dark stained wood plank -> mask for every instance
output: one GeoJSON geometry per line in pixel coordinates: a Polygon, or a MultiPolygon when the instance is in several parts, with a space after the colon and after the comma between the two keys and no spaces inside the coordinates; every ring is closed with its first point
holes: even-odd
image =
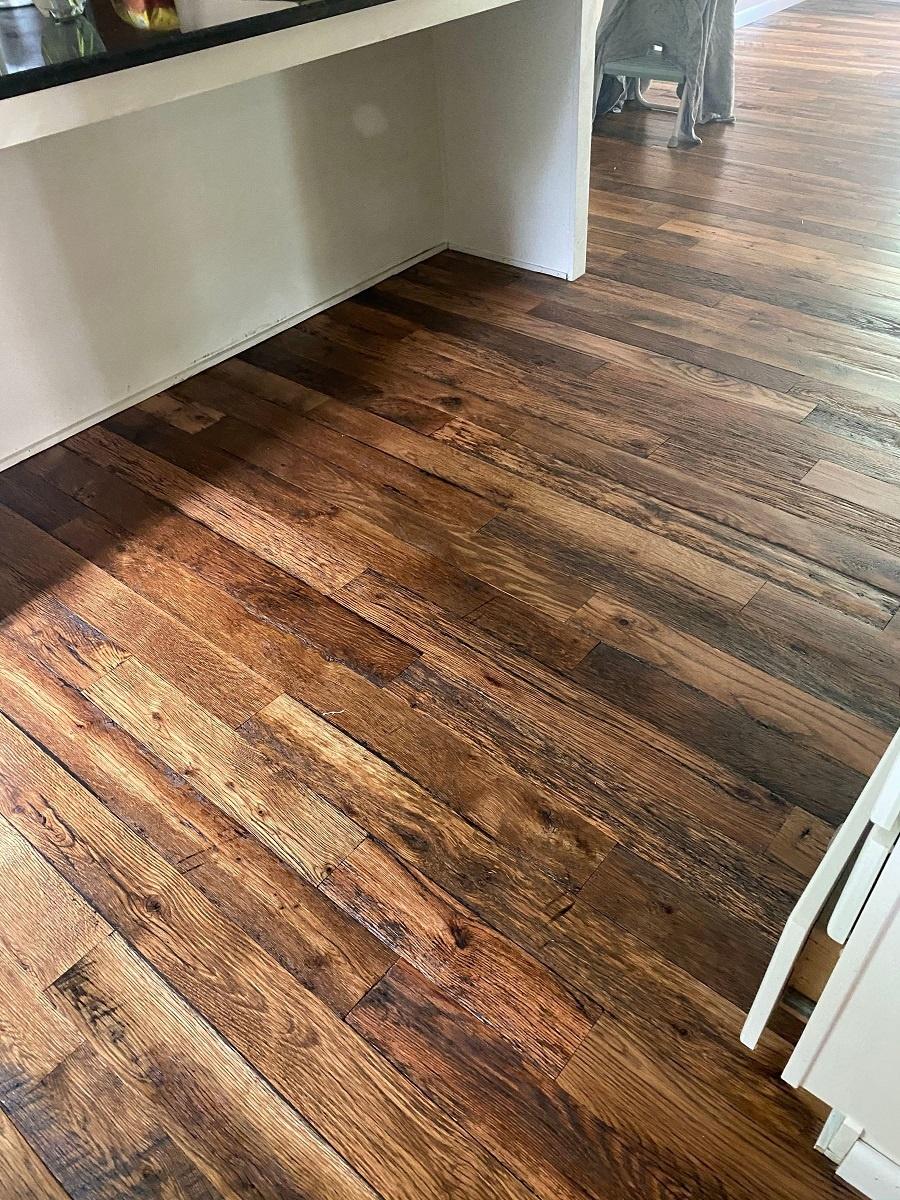
{"type": "Polygon", "coordinates": [[[542,936],[547,913],[556,902],[561,883],[540,864],[526,862],[519,853],[491,838],[467,819],[462,818],[420,786],[289,697],[281,697],[246,728],[247,735],[289,765],[317,791],[407,862],[506,934],[526,943],[542,936]]]}
{"type": "Polygon", "coordinates": [[[795,869],[802,878],[809,879],[819,864],[833,834],[833,827],[817,819],[798,807],[791,811],[769,848],[769,853],[795,869]]]}
{"type": "MultiPolygon", "coordinates": [[[[583,383],[574,379],[561,389],[558,380],[537,380],[511,361],[508,379],[484,370],[484,364],[464,362],[427,349],[416,335],[403,344],[369,335],[361,346],[359,328],[342,320],[343,306],[309,322],[318,336],[352,354],[355,371],[384,388],[400,382],[439,411],[442,425],[458,415],[510,436],[537,437],[543,431],[562,437],[565,428],[576,446],[587,436],[645,455],[664,439],[643,426],[640,421],[616,415],[607,404],[604,412],[588,401],[583,383]]],[[[461,266],[472,277],[473,261],[449,254],[438,260],[442,266],[453,263],[455,280],[461,266]]],[[[501,304],[510,298],[510,285],[507,280],[497,292],[501,304]]],[[[536,276],[529,276],[529,287],[535,287],[536,276]]],[[[483,295],[484,281],[478,286],[483,295]]],[[[372,314],[374,310],[356,310],[372,314]]]]}
{"type": "Polygon", "coordinates": [[[415,652],[384,635],[311,586],[153,498],[59,445],[27,462],[30,481],[29,495],[61,494],[79,500],[78,512],[68,512],[52,526],[58,528],[76,517],[92,519],[98,513],[120,537],[126,530],[158,553],[185,566],[245,606],[251,612],[318,650],[331,660],[342,662],[379,682],[395,677],[411,660],[415,652]]]}
{"type": "MultiPolygon", "coordinates": [[[[520,477],[492,463],[477,460],[456,446],[441,447],[441,440],[424,438],[405,429],[389,426],[372,415],[330,403],[317,409],[315,417],[369,444],[377,444],[406,461],[413,462],[490,497],[503,497],[534,513],[536,517],[563,528],[567,537],[588,534],[605,545],[607,554],[617,562],[640,560],[661,574],[668,572],[691,581],[711,592],[744,604],[760,586],[760,580],[727,564],[716,561],[690,547],[683,546],[552,490],[546,482],[520,477]]],[[[504,518],[497,518],[482,533],[504,518]]]]}
{"type": "MultiPolygon", "coordinates": [[[[428,664],[471,683],[499,707],[517,712],[532,727],[559,741],[564,737],[567,750],[577,750],[606,769],[614,762],[622,772],[656,762],[656,754],[666,757],[668,780],[654,779],[654,792],[658,797],[664,787],[671,804],[691,803],[690,797],[699,797],[705,778],[707,787],[717,773],[679,741],[656,731],[652,725],[636,718],[628,719],[624,711],[512,650],[471,624],[453,621],[412,597],[388,589],[377,576],[367,574],[343,592],[344,600],[386,628],[405,631],[406,636],[426,648],[428,664]]],[[[720,777],[721,792],[717,806],[722,826],[740,839],[756,845],[759,832],[774,829],[781,807],[762,791],[753,798],[744,779],[739,782],[726,771],[720,777]],[[759,804],[755,815],[746,806],[751,797],[759,804]]]]}
{"type": "MultiPolygon", "coordinates": [[[[595,126],[588,275],[573,284],[447,251],[0,474],[0,818],[30,865],[23,906],[8,897],[0,941],[0,1167],[24,1198],[215,1200],[329,1194],[396,1200],[629,1200],[635,1196],[816,1200],[844,1193],[812,1145],[825,1114],[779,1079],[800,1021],[785,1008],[752,1056],[738,1042],[745,1006],[786,915],[900,718],[900,368],[900,181],[896,157],[900,11],[879,0],[811,0],[738,32],[738,123],[710,128],[692,152],[670,152],[671,115],[629,109],[595,126]],[[66,940],[63,895],[99,914],[100,941],[66,940]],[[866,109],[862,124],[845,110],[848,92],[866,109]]],[[[821,983],[823,937],[793,982],[812,996],[821,983]]]]}
{"type": "Polygon", "coordinates": [[[559,1072],[591,1028],[593,1012],[589,1006],[566,991],[541,964],[506,941],[417,872],[401,866],[395,858],[369,840],[352,852],[321,886],[325,893],[441,988],[443,992],[516,1044],[551,1078],[559,1072]]]}
{"type": "Polygon", "coordinates": [[[766,584],[741,614],[748,624],[756,624],[791,650],[795,658],[804,657],[808,663],[821,662],[825,669],[821,673],[823,677],[841,682],[859,700],[858,709],[863,710],[868,695],[873,712],[878,712],[882,724],[889,730],[896,727],[900,713],[900,688],[897,683],[900,666],[900,646],[894,646],[870,627],[772,584],[766,584]]]}
{"type": "Polygon", "coordinates": [[[787,804],[799,804],[827,820],[850,807],[865,781],[866,775],[842,766],[815,750],[809,750],[798,740],[739,708],[731,707],[632,655],[602,642],[572,674],[584,686],[639,718],[645,717],[647,696],[653,696],[652,721],[656,727],[685,744],[701,748],[744,777],[759,784],[787,804]]]}
{"type": "Polygon", "coordinates": [[[4,639],[0,647],[4,676],[3,711],[25,732],[61,761],[105,803],[109,809],[170,862],[177,863],[238,835],[238,827],[196,791],[186,778],[170,770],[160,770],[160,763],[77,689],[70,676],[62,675],[33,647],[4,639]]]}
{"type": "MultiPolygon", "coordinates": [[[[304,694],[303,703],[420,786],[457,815],[498,842],[544,865],[566,889],[582,883],[609,849],[610,841],[602,829],[549,790],[540,788],[512,768],[502,755],[483,753],[475,743],[385,690],[378,692],[362,684],[352,690],[345,679],[339,709],[331,710],[320,702],[313,706],[304,694]]],[[[281,725],[289,736],[290,729],[316,740],[314,721],[305,733],[306,714],[290,701],[279,699],[243,726],[241,731],[252,740],[268,741],[281,725]]]]}
{"type": "Polygon", "coordinates": [[[222,649],[169,616],[63,545],[0,505],[0,561],[36,592],[48,593],[113,641],[125,652],[138,652],[171,681],[229,722],[237,724],[273,698],[278,692],[222,649]]]}
{"type": "Polygon", "coordinates": [[[0,502],[19,513],[33,524],[47,531],[52,531],[56,526],[81,515],[81,507],[79,503],[58,490],[36,487],[28,469],[43,456],[38,455],[3,471],[0,475],[0,502]]]}
{"type": "MultiPolygon", "coordinates": [[[[783,1086],[780,1075],[791,1049],[776,1034],[767,1032],[754,1055],[747,1052],[738,1037],[744,1017],[743,1011],[602,915],[573,907],[554,923],[554,933],[544,949],[543,957],[560,975],[598,1001],[631,1048],[609,1068],[628,1069],[629,1062],[646,1054],[651,1068],[678,1090],[696,1111],[726,1106],[743,1115],[754,1132],[739,1143],[745,1153],[754,1141],[780,1143],[794,1163],[803,1147],[808,1161],[816,1159],[811,1150],[822,1121],[805,1106],[801,1098],[783,1086]]],[[[602,1020],[586,1041],[587,1075],[602,1059],[604,1040],[602,1020]]],[[[649,1130],[660,1130],[653,1105],[648,1103],[649,1130]]],[[[625,1128],[629,1117],[623,1107],[622,1122],[625,1128]]],[[[694,1139],[688,1140],[689,1151],[697,1147],[694,1139]]],[[[789,1172],[788,1186],[793,1185],[793,1172],[789,1172]]],[[[578,1051],[571,1062],[580,1061],[578,1051]]]]}
{"type": "Polygon", "coordinates": [[[196,520],[304,580],[328,587],[339,586],[360,572],[365,566],[343,550],[327,548],[317,543],[299,521],[288,525],[280,512],[277,517],[210,481],[203,485],[187,471],[101,427],[94,427],[70,440],[70,446],[97,464],[132,482],[196,520]]]}
{"type": "Polygon", "coordinates": [[[426,402],[416,387],[414,379],[405,383],[395,379],[388,382],[372,379],[362,370],[355,354],[321,341],[305,329],[286,330],[265,348],[270,354],[277,347],[289,369],[300,374],[310,370],[314,379],[316,371],[327,372],[327,382],[323,384],[331,395],[361,406],[399,424],[427,433],[435,432],[448,418],[447,414],[426,402]],[[360,389],[360,380],[372,384],[372,389],[360,389]],[[351,380],[349,386],[340,384],[345,379],[351,380]]]}
{"type": "Polygon", "coordinates": [[[476,529],[497,513],[496,506],[367,447],[357,448],[318,422],[304,418],[268,423],[264,433],[230,416],[207,431],[202,441],[224,450],[309,493],[322,502],[364,514],[383,505],[389,513],[406,505],[421,506],[437,521],[451,529],[466,530],[476,529]]]}
{"type": "Polygon", "coordinates": [[[121,1200],[122,1196],[142,1200],[232,1200],[231,1194],[223,1197],[196,1165],[166,1134],[129,1085],[106,1066],[90,1045],[84,1044],[22,1098],[11,1114],[16,1124],[73,1200],[121,1200]]]}
{"type": "MultiPolygon", "coordinates": [[[[132,536],[96,518],[71,521],[55,530],[56,539],[200,636],[227,647],[232,658],[253,672],[275,695],[288,688],[314,685],[334,677],[347,676],[356,665],[378,685],[397,675],[417,657],[418,652],[376,629],[368,638],[370,624],[331,601],[327,601],[340,613],[336,622],[327,614],[328,630],[323,638],[314,633],[315,642],[332,641],[334,624],[345,627],[336,634],[344,644],[331,650],[294,633],[293,623],[303,619],[291,611],[290,591],[282,610],[276,602],[246,605],[241,595],[231,595],[193,569],[159,551],[140,535],[132,536]],[[350,665],[348,670],[341,670],[342,660],[350,665]]],[[[202,575],[209,574],[209,558],[202,575]]],[[[169,549],[177,554],[177,542],[169,549]]]]}
{"type": "Polygon", "coordinates": [[[772,939],[733,917],[715,905],[698,897],[688,885],[676,882],[625,848],[616,846],[580,892],[571,911],[572,920],[588,921],[594,911],[632,934],[662,958],[666,958],[739,1007],[749,1007],[774,946],[772,939]]]}
{"type": "MultiPolygon", "coordinates": [[[[703,824],[683,810],[688,795],[662,800],[655,786],[666,778],[661,765],[654,771],[643,756],[632,761],[627,784],[620,768],[609,770],[606,752],[595,745],[593,751],[536,727],[528,716],[501,708],[495,697],[486,698],[479,688],[456,681],[418,666],[398,691],[429,713],[439,714],[487,748],[498,747],[526,777],[534,779],[597,821],[611,838],[637,848],[643,857],[678,880],[690,881],[699,894],[723,904],[731,911],[776,933],[796,898],[796,876],[793,871],[761,869],[761,828],[755,829],[759,816],[753,809],[754,791],[746,782],[744,826],[732,826],[732,836],[742,838],[741,845],[714,823],[722,816],[720,809],[705,808],[707,819],[703,824]],[[650,776],[641,780],[645,768],[650,776]]],[[[551,914],[567,907],[565,897],[556,897],[551,914]]],[[[673,761],[666,761],[666,769],[674,769],[673,761]]],[[[777,823],[764,819],[767,829],[777,823]]]]}
{"type": "Polygon", "coordinates": [[[84,696],[46,670],[46,664],[28,657],[8,642],[0,652],[4,666],[3,708],[21,727],[76,773],[122,821],[170,862],[178,866],[209,899],[271,953],[302,982],[338,1011],[347,1011],[394,960],[379,942],[345,917],[311,885],[284,866],[278,857],[244,835],[244,829],[198,792],[183,774],[159,769],[159,761],[84,696]]]}
{"type": "MultiPolygon", "coordinates": [[[[340,556],[342,563],[355,562],[358,555],[368,563],[373,563],[403,585],[421,590],[422,594],[453,611],[466,612],[495,595],[489,586],[464,574],[430,553],[413,546],[351,513],[333,513],[318,531],[328,544],[330,555],[340,556]]],[[[131,471],[116,465],[116,456],[71,442],[67,446],[76,449],[96,466],[108,469],[117,484],[124,476],[149,496],[181,511],[197,524],[205,526],[224,540],[228,539],[287,575],[309,583],[312,589],[327,589],[328,577],[316,572],[310,575],[305,562],[272,548],[266,525],[266,513],[258,514],[264,528],[259,529],[252,513],[246,514],[249,524],[245,537],[242,527],[226,514],[204,516],[204,506],[194,501],[178,504],[179,488],[168,488],[153,472],[145,481],[140,470],[131,471]]],[[[297,489],[291,489],[283,504],[279,501],[276,511],[283,529],[283,517],[295,515],[299,504],[307,502],[297,489]]],[[[199,482],[191,483],[189,472],[178,475],[178,485],[186,491],[203,490],[199,482]]],[[[107,511],[91,492],[84,498],[88,506],[99,503],[101,512],[107,511]]],[[[270,492],[275,481],[270,477],[267,487],[270,492]]],[[[44,455],[55,454],[55,448],[44,455]]],[[[110,486],[104,481],[103,491],[110,486]]]]}
{"type": "Polygon", "coordinates": [[[60,600],[27,582],[9,566],[0,564],[0,625],[5,636],[27,646],[46,661],[56,673],[70,679],[76,686],[87,686],[96,678],[119,665],[128,655],[124,649],[60,600]]]}
{"type": "Polygon", "coordinates": [[[14,1190],[17,1200],[66,1200],[66,1194],[4,1111],[0,1108],[0,1175],[14,1190]]]}
{"type": "Polygon", "coordinates": [[[297,411],[307,411],[326,399],[326,395],[304,387],[278,374],[253,365],[241,358],[235,357],[217,364],[193,379],[213,381],[216,386],[226,385],[232,390],[237,389],[249,397],[280,405],[285,408],[297,411]]]}
{"type": "Polygon", "coordinates": [[[619,1122],[623,1135],[632,1137],[647,1153],[676,1153],[686,1157],[684,1171],[711,1172],[725,1196],[753,1200],[762,1195],[786,1200],[844,1198],[847,1192],[810,1144],[795,1147],[772,1133],[760,1130],[755,1122],[723,1102],[722,1096],[705,1100],[702,1088],[694,1089],[689,1076],[676,1074],[660,1066],[644,1044],[632,1037],[613,1016],[603,1016],[584,1045],[560,1076],[560,1086],[596,1120],[619,1122]],[[699,1127],[705,1132],[702,1138],[695,1134],[699,1127]]]}
{"type": "Polygon", "coordinates": [[[53,987],[54,999],[75,1020],[98,1054],[141,1098],[173,1143],[214,1179],[222,1181],[233,1194],[299,1200],[318,1194],[341,1200],[377,1200],[374,1192],[300,1117],[155,974],[116,936],[78,963],[53,987]]]}
{"type": "Polygon", "coordinates": [[[650,615],[603,593],[597,593],[573,619],[602,639],[604,644],[656,667],[770,729],[776,729],[798,742],[868,775],[873,770],[885,747],[884,732],[870,723],[756,667],[697,638],[665,625],[650,615]]]}
{"type": "Polygon", "coordinates": [[[583,622],[577,625],[573,622],[591,603],[581,609],[567,622],[561,623],[538,613],[522,602],[506,595],[486,603],[469,616],[472,623],[493,635],[515,649],[551,668],[564,669],[576,667],[597,644],[598,638],[583,622]]]}
{"type": "Polygon", "coordinates": [[[550,539],[542,523],[530,522],[526,529],[523,517],[517,517],[518,533],[524,544],[593,579],[605,605],[623,602],[674,628],[837,707],[846,710],[888,733],[897,726],[896,690],[884,685],[895,655],[879,629],[836,613],[831,606],[804,601],[786,590],[767,584],[760,590],[761,601],[738,608],[711,603],[702,591],[668,579],[663,593],[642,572],[614,567],[589,547],[583,547],[571,537],[550,539]],[[865,651],[847,656],[846,665],[838,665],[841,643],[848,640],[865,651]],[[779,599],[779,607],[797,615],[795,621],[771,611],[770,594],[779,599]]]}
{"type": "Polygon", "coordinates": [[[524,1200],[526,1191],[437,1107],[406,1083],[338,1019],[162,860],[157,858],[82,787],[4,719],[0,718],[0,767],[16,784],[0,794],[1,812],[51,860],[56,868],[97,904],[144,958],[268,1080],[325,1137],[388,1200],[444,1200],[462,1178],[472,1200],[524,1200]],[[430,1146],[427,1159],[418,1152],[422,1143],[430,1146]],[[65,839],[58,836],[60,828],[70,831],[65,839]]]}
{"type": "MultiPolygon", "coordinates": [[[[529,447],[527,455],[506,440],[469,424],[454,420],[442,431],[441,438],[462,450],[525,476],[541,480],[582,502],[635,525],[663,531],[672,539],[744,570],[763,573],[765,577],[880,624],[896,606],[897,580],[900,568],[895,539],[887,552],[861,545],[859,539],[803,514],[786,514],[763,502],[707,483],[696,475],[675,469],[659,461],[660,450],[647,460],[610,448],[594,447],[589,455],[575,455],[546,435],[529,447]]],[[[599,524],[595,541],[603,546],[605,529],[599,524]]]]}
{"type": "Polygon", "coordinates": [[[177,429],[190,434],[197,433],[222,419],[223,415],[220,411],[192,402],[180,400],[176,395],[163,392],[144,401],[139,406],[141,411],[149,413],[177,429]]]}
{"type": "Polygon", "coordinates": [[[558,1086],[542,1077],[522,1060],[514,1047],[456,1005],[405,964],[398,964],[351,1014],[349,1021],[420,1087],[450,1110],[471,1132],[539,1194],[563,1198],[641,1195],[649,1197],[717,1197],[722,1194],[714,1177],[686,1169],[671,1157],[648,1156],[609,1124],[595,1120],[558,1086]]]}

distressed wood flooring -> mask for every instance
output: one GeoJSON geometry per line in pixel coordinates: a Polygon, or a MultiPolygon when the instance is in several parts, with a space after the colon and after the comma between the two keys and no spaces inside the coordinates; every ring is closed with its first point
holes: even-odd
{"type": "Polygon", "coordinates": [[[778,1081],[796,1028],[788,1014],[752,1056],[736,1035],[785,915],[900,719],[900,7],[875,0],[814,0],[738,33],[739,124],[708,129],[696,151],[669,153],[670,116],[637,113],[604,120],[595,137],[589,274],[574,286],[446,253],[0,475],[0,1198],[5,1199],[321,1200],[820,1200],[845,1194],[812,1146],[821,1115],[778,1081]]]}

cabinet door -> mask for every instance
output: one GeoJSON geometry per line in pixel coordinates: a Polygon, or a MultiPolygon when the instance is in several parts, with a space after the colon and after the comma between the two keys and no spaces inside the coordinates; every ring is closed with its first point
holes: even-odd
{"type": "MultiPolygon", "coordinates": [[[[804,1088],[841,1113],[861,1130],[862,1143],[889,1161],[900,1164],[900,848],[893,849],[783,1074],[790,1085],[804,1088]]],[[[862,1159],[874,1163],[861,1148],[854,1163],[862,1159]]],[[[855,1169],[847,1154],[848,1170],[855,1169]]]]}

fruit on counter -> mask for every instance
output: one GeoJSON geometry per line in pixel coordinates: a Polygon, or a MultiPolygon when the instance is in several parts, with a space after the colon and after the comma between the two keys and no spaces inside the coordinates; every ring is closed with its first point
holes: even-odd
{"type": "Polygon", "coordinates": [[[121,19],[130,25],[140,28],[160,31],[175,30],[179,29],[179,21],[175,0],[112,0],[113,8],[121,19]]]}

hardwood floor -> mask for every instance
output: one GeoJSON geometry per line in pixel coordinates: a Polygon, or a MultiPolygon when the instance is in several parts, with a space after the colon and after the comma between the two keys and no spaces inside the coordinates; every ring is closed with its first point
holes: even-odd
{"type": "Polygon", "coordinates": [[[736,1036],[785,915],[900,719],[900,106],[900,7],[877,0],[811,0],[738,34],[739,124],[708,129],[697,150],[668,152],[669,115],[636,113],[605,120],[595,137],[589,274],[574,286],[446,253],[0,475],[0,860],[0,1197],[385,1200],[816,1200],[846,1194],[812,1146],[821,1115],[778,1080],[796,1028],[788,1014],[752,1056],[736,1036]]]}

